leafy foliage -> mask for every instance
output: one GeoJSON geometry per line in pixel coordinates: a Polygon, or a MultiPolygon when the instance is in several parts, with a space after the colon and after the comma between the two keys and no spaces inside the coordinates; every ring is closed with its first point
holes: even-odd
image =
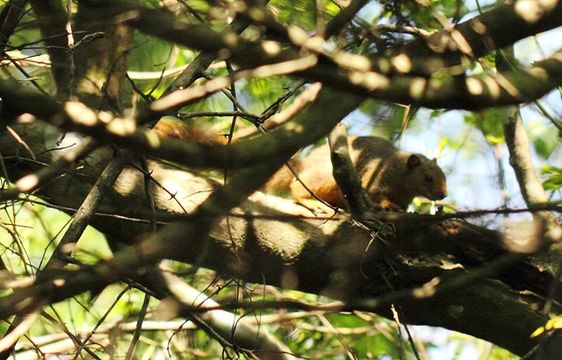
{"type": "Polygon", "coordinates": [[[560,189],[562,186],[562,168],[553,166],[544,166],[541,170],[542,173],[548,177],[543,183],[544,188],[548,190],[552,190],[552,191],[560,189]]]}

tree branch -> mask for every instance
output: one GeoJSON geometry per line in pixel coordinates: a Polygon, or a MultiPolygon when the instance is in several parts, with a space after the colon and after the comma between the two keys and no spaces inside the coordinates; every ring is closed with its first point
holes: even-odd
{"type": "Polygon", "coordinates": [[[83,104],[72,102],[66,104],[64,108],[51,99],[17,87],[13,83],[0,81],[0,97],[4,99],[6,117],[13,120],[19,114],[30,113],[65,129],[81,131],[97,138],[113,142],[126,147],[142,151],[146,154],[189,166],[225,167],[236,168],[254,164],[265,161],[283,153],[294,153],[301,148],[317,140],[327,133],[354,108],[362,101],[363,97],[328,89],[324,89],[314,102],[307,107],[304,112],[296,114],[295,119],[260,137],[238,142],[228,146],[204,145],[191,141],[172,139],[160,140],[148,130],[135,130],[133,119],[107,119],[107,112],[100,119],[97,114],[83,104]],[[337,107],[332,106],[335,102],[339,103],[337,107]]]}
{"type": "Polygon", "coordinates": [[[447,68],[453,64],[459,64],[464,59],[473,60],[480,57],[493,50],[502,48],[530,36],[562,26],[562,1],[555,0],[543,2],[523,1],[512,1],[503,3],[484,13],[449,29],[438,31],[425,38],[415,40],[397,50],[392,50],[388,53],[377,56],[373,59],[376,69],[381,71],[416,74],[427,76],[440,69],[447,68]],[[410,65],[405,72],[400,59],[409,59],[410,65]],[[506,27],[511,30],[506,32],[506,27]]]}
{"type": "MultiPolygon", "coordinates": [[[[537,174],[531,158],[531,153],[528,136],[522,122],[521,115],[519,108],[511,109],[513,115],[504,121],[504,133],[507,145],[510,155],[510,163],[514,171],[527,207],[531,207],[536,204],[546,203],[548,199],[537,174]]],[[[550,245],[541,243],[540,238],[544,234],[548,243],[559,243],[562,239],[562,228],[553,214],[549,212],[538,212],[532,215],[537,220],[535,225],[541,228],[536,231],[537,239],[533,239],[528,242],[535,242],[524,245],[532,251],[537,251],[542,245],[550,245]]],[[[514,68],[515,58],[512,46],[496,55],[496,63],[499,70],[504,70],[508,68],[514,68]]],[[[562,52],[559,52],[560,62],[562,66],[562,52]]]]}
{"type": "MultiPolygon", "coordinates": [[[[522,73],[504,74],[502,78],[487,76],[470,78],[461,89],[452,77],[444,79],[438,77],[428,80],[424,77],[408,76],[414,67],[412,58],[405,56],[394,59],[390,62],[401,69],[404,76],[388,77],[379,72],[368,70],[381,68],[366,58],[339,51],[334,53],[327,52],[317,43],[321,38],[309,43],[307,35],[303,33],[296,42],[306,50],[316,52],[320,58],[327,57],[327,61],[321,61],[314,67],[294,74],[315,81],[321,81],[332,86],[381,99],[433,108],[450,108],[475,109],[519,103],[536,99],[562,83],[562,73],[559,54],[522,73]]],[[[110,13],[105,5],[102,10],[93,6],[90,10],[90,16],[107,21],[123,13],[135,14],[127,19],[128,24],[148,34],[179,44],[207,52],[218,52],[231,59],[244,68],[249,68],[292,60],[299,58],[298,49],[293,48],[284,50],[278,45],[247,41],[232,32],[217,33],[201,25],[188,24],[180,21],[171,14],[161,11],[146,9],[120,2],[112,4],[110,13]]],[[[517,31],[505,36],[510,42],[562,24],[562,6],[558,1],[556,7],[543,13],[544,17],[539,23],[529,23],[524,32],[517,31]]],[[[491,12],[494,18],[515,9],[509,6],[489,11],[484,19],[489,22],[491,12]]],[[[464,24],[462,28],[471,29],[481,17],[477,17],[464,24]]],[[[474,45],[476,49],[482,53],[471,50],[475,56],[483,55],[484,48],[474,45]]],[[[439,55],[447,59],[444,63],[450,60],[447,53],[439,55]]],[[[390,68],[392,64],[386,63],[386,69],[390,68]]],[[[493,48],[486,47],[487,52],[493,48]]],[[[83,0],[86,5],[91,3],[83,0]]]]}

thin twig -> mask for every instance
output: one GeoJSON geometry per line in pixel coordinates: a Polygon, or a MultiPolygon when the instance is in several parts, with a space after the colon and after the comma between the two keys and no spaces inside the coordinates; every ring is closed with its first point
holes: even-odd
{"type": "Polygon", "coordinates": [[[200,117],[226,117],[235,116],[244,118],[254,123],[260,118],[260,116],[250,113],[242,111],[206,111],[202,112],[179,113],[177,117],[183,120],[188,119],[200,117]]]}
{"type": "Polygon", "coordinates": [[[137,325],[134,332],[133,337],[130,344],[125,357],[125,360],[129,360],[133,358],[135,348],[137,344],[143,329],[143,322],[145,318],[147,312],[150,299],[151,298],[149,294],[145,294],[142,306],[137,321],[137,325]]]}
{"type": "Polygon", "coordinates": [[[91,138],[87,138],[77,145],[76,148],[67,151],[48,166],[41,169],[35,173],[26,175],[15,182],[15,187],[1,192],[0,197],[2,201],[10,199],[16,199],[20,193],[30,193],[37,189],[51,180],[61,175],[74,164],[89,154],[99,145],[98,141],[91,138]]]}
{"type": "Polygon", "coordinates": [[[51,258],[46,265],[46,269],[61,268],[65,263],[64,259],[66,253],[69,253],[69,249],[66,245],[77,242],[94,215],[98,206],[103,198],[108,192],[123,169],[131,160],[131,153],[126,151],[121,151],[107,166],[101,174],[76,213],[72,222],[57,246],[51,258]]]}

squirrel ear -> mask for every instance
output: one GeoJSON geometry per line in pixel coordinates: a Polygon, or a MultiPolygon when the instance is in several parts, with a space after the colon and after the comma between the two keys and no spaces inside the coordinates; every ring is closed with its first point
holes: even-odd
{"type": "Polygon", "coordinates": [[[407,167],[410,169],[416,168],[416,167],[420,166],[421,162],[421,160],[419,156],[415,154],[413,154],[409,156],[407,162],[407,167]]]}
{"type": "Polygon", "coordinates": [[[437,164],[437,160],[438,159],[434,158],[430,160],[432,161],[432,162],[436,164],[437,164]]]}

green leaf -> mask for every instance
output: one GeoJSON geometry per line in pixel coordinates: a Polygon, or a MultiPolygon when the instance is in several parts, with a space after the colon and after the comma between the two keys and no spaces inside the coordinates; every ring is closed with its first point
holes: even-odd
{"type": "Polygon", "coordinates": [[[548,176],[546,180],[543,183],[543,187],[547,190],[556,190],[562,188],[562,168],[547,165],[541,168],[541,173],[548,176]]]}

